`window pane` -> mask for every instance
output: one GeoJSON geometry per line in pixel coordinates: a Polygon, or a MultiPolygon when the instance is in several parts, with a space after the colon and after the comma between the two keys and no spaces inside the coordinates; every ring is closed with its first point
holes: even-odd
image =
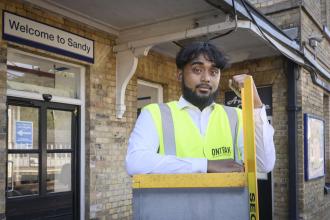
{"type": "Polygon", "coordinates": [[[47,156],[47,192],[58,192],[71,191],[71,153],[48,153],[47,156]]]}
{"type": "Polygon", "coordinates": [[[17,106],[9,106],[8,111],[8,149],[38,149],[39,141],[39,109],[37,108],[17,106]]]}
{"type": "Polygon", "coordinates": [[[159,101],[159,88],[156,88],[142,84],[138,84],[137,89],[137,96],[138,94],[137,101],[138,108],[142,108],[141,109],[145,106],[151,103],[158,103],[159,101]]]}
{"type": "Polygon", "coordinates": [[[71,144],[72,132],[71,128],[72,116],[72,112],[56,110],[47,110],[47,149],[71,149],[71,144]]]}
{"type": "Polygon", "coordinates": [[[9,50],[7,62],[7,79],[8,89],[32,92],[42,94],[51,94],[55,96],[74,98],[80,98],[79,90],[80,86],[80,68],[75,67],[57,62],[39,58],[16,52],[10,51],[9,50]]]}
{"type": "Polygon", "coordinates": [[[39,189],[38,168],[39,167],[38,156],[37,154],[8,154],[8,170],[7,187],[7,191],[8,197],[14,197],[21,196],[38,194],[39,189]]]}

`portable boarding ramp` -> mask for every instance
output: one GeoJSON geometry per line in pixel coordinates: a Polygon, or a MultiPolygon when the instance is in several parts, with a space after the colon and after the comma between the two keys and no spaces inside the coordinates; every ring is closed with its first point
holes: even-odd
{"type": "Polygon", "coordinates": [[[244,83],[244,89],[242,89],[243,122],[244,136],[244,163],[245,171],[240,173],[184,174],[157,174],[137,175],[133,177],[133,220],[236,220],[259,219],[258,208],[258,200],[256,170],[256,156],[255,152],[253,102],[253,84],[252,77],[248,77],[244,83]]]}

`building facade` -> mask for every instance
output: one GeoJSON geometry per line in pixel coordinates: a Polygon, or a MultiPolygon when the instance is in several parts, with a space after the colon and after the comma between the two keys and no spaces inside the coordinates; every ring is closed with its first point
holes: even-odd
{"type": "MultiPolygon", "coordinates": [[[[204,7],[197,20],[190,14],[173,14],[171,18],[159,15],[159,19],[150,20],[132,27],[128,25],[118,30],[109,28],[112,24],[101,26],[104,22],[95,22],[95,15],[102,12],[100,5],[89,5],[90,14],[86,15],[68,1],[42,1],[0,0],[2,14],[0,50],[0,219],[20,219],[24,216],[29,219],[42,216],[48,217],[61,215],[77,219],[132,219],[132,182],[125,169],[125,158],[129,136],[140,109],[147,103],[176,100],[180,97],[181,89],[177,76],[174,56],[178,48],[168,47],[168,41],[183,44],[190,40],[200,40],[207,35],[213,36],[209,29],[204,33],[203,25],[210,25],[220,23],[221,33],[231,28],[233,20],[223,22],[225,17],[232,12],[232,1],[210,1],[220,7],[211,6],[205,1],[193,1],[204,7]],[[36,29],[44,27],[54,31],[54,42],[59,33],[87,44],[72,44],[71,49],[50,46],[45,43],[22,37],[6,31],[5,27],[22,32],[29,30],[38,38],[36,29]],[[75,48],[85,52],[90,43],[94,51],[89,57],[76,55],[75,48]],[[193,26],[187,26],[187,20],[195,22],[193,26]],[[19,26],[18,21],[29,24],[19,26]],[[211,12],[212,18],[205,16],[211,12]],[[191,30],[200,33],[196,36],[191,30]]],[[[261,34],[240,1],[235,1],[238,15],[238,28],[233,33],[213,41],[232,58],[230,67],[223,71],[221,78],[219,103],[227,103],[233,99],[226,97],[230,90],[227,83],[231,76],[240,73],[252,74],[258,89],[268,88],[266,96],[269,103],[269,118],[275,130],[276,165],[272,173],[261,177],[259,184],[265,197],[263,210],[267,219],[330,219],[330,198],[326,187],[330,180],[330,102],[330,2],[326,0],[250,0],[248,6],[260,25],[263,21],[265,33],[261,34]],[[309,119],[317,122],[324,142],[310,143],[306,132],[309,119]],[[318,152],[308,154],[309,150],[318,152]]],[[[130,12],[139,19],[151,9],[138,10],[134,4],[130,12]]],[[[166,7],[188,8],[188,6],[170,5],[166,7]]],[[[50,34],[42,37],[52,40],[50,34]]],[[[107,16],[116,18],[116,13],[107,16]]]]}

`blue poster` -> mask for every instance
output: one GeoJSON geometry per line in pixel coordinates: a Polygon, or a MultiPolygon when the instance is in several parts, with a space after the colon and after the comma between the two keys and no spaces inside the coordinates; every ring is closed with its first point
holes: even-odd
{"type": "Polygon", "coordinates": [[[32,146],[33,142],[33,122],[27,121],[16,121],[16,144],[23,144],[32,146]]]}

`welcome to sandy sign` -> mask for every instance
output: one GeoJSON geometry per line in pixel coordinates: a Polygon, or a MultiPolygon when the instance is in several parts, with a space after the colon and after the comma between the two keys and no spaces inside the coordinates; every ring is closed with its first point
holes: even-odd
{"type": "Polygon", "coordinates": [[[3,39],[14,42],[38,48],[53,52],[78,59],[82,60],[87,62],[94,63],[94,41],[77,35],[42,23],[34,21],[30,19],[11,13],[7,11],[3,11],[3,39]]]}

